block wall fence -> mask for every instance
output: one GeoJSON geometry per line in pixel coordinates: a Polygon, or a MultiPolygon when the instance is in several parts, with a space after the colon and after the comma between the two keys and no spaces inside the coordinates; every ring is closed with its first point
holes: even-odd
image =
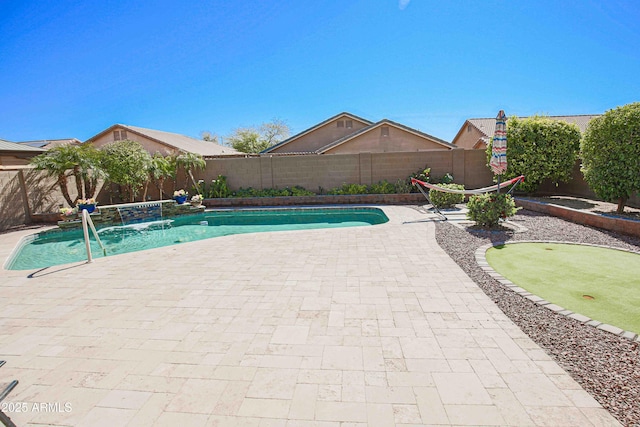
{"type": "MultiPolygon", "coordinates": [[[[394,183],[425,167],[430,167],[432,176],[437,178],[452,172],[456,183],[463,184],[467,188],[478,188],[492,184],[493,176],[486,164],[485,150],[456,149],[413,152],[273,156],[217,157],[206,160],[206,170],[194,172],[195,178],[204,180],[207,184],[219,175],[225,175],[231,190],[252,187],[257,189],[293,187],[297,185],[316,192],[321,188],[326,190],[346,184],[360,184],[369,185],[384,180],[394,183]]],[[[14,170],[0,170],[0,231],[17,226],[36,222],[50,222],[57,219],[59,207],[67,205],[54,179],[47,177],[44,173],[27,168],[19,168],[14,170]]],[[[584,182],[578,164],[575,165],[572,182],[556,186],[549,183],[542,183],[539,194],[559,194],[593,198],[594,194],[584,182]]],[[[170,198],[174,188],[191,189],[191,184],[186,182],[183,172],[178,172],[177,183],[167,182],[164,188],[164,198],[170,198]]],[[[108,191],[102,189],[96,197],[101,205],[113,204],[108,191]]],[[[160,199],[158,190],[150,185],[147,200],[156,200],[160,199]]],[[[75,197],[75,183],[73,177],[69,177],[68,187],[71,195],[75,197]]],[[[640,207],[640,196],[636,196],[629,201],[628,206],[640,207]]],[[[415,203],[414,197],[405,200],[415,203]]]]}
{"type": "Polygon", "coordinates": [[[338,187],[344,184],[358,184],[369,185],[385,180],[394,183],[399,179],[405,179],[411,174],[426,167],[431,167],[431,176],[440,177],[447,173],[452,173],[456,183],[463,184],[469,188],[491,185],[493,176],[486,165],[486,154],[478,150],[436,150],[432,151],[381,153],[341,154],[331,155],[268,156],[239,158],[208,158],[206,170],[197,174],[208,183],[219,175],[225,175],[231,190],[250,187],[259,189],[292,187],[297,185],[316,192],[319,188],[328,189],[338,187]]]}

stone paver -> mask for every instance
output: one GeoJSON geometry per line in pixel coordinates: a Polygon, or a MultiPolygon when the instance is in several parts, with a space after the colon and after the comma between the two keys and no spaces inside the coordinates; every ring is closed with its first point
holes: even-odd
{"type": "MultiPolygon", "coordinates": [[[[93,264],[75,264],[34,271],[0,271],[0,294],[5,307],[0,314],[0,358],[8,361],[0,371],[0,380],[19,379],[19,385],[4,402],[26,403],[26,412],[7,412],[18,425],[244,425],[320,426],[459,425],[619,425],[604,409],[523,333],[499,309],[436,244],[433,225],[416,208],[383,207],[391,222],[378,226],[229,236],[96,260],[93,264]]],[[[0,234],[0,257],[4,261],[21,236],[32,231],[0,234]]]]}

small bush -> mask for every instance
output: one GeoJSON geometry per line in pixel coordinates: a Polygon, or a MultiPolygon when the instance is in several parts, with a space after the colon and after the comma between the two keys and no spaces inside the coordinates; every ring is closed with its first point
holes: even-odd
{"type": "Polygon", "coordinates": [[[453,175],[450,173],[446,173],[438,182],[444,184],[449,184],[453,183],[454,179],[453,175]]]}
{"type": "Polygon", "coordinates": [[[398,179],[396,183],[395,184],[395,193],[400,194],[410,193],[415,190],[413,184],[412,186],[409,179],[398,179]]]}
{"type": "MultiPolygon", "coordinates": [[[[450,193],[438,191],[439,190],[429,189],[429,197],[432,203],[439,208],[447,208],[452,207],[456,204],[464,202],[464,194],[450,193]]],[[[459,190],[464,190],[464,186],[459,184],[440,184],[441,187],[459,190]]]]}
{"type": "Polygon", "coordinates": [[[416,172],[411,174],[407,179],[406,182],[410,187],[410,192],[414,193],[420,191],[412,184],[411,183],[411,179],[414,178],[421,181],[426,182],[430,182],[430,173],[431,169],[427,167],[424,169],[422,169],[416,172]]]}
{"type": "Polygon", "coordinates": [[[350,195],[367,194],[367,186],[358,184],[343,184],[341,187],[335,188],[328,191],[327,194],[332,195],[350,195]]]}
{"type": "Polygon", "coordinates": [[[392,194],[396,192],[396,189],[394,185],[385,180],[383,180],[369,186],[368,191],[369,194],[392,194]]]}
{"type": "Polygon", "coordinates": [[[228,185],[226,176],[218,175],[217,179],[212,180],[210,186],[206,189],[206,185],[202,182],[204,195],[208,198],[226,198],[231,196],[231,192],[228,185]]]}
{"type": "Polygon", "coordinates": [[[291,188],[291,196],[313,196],[316,194],[315,193],[300,186],[295,186],[291,188]]]}
{"type": "Polygon", "coordinates": [[[505,219],[514,216],[517,211],[513,198],[507,194],[488,193],[486,194],[471,196],[467,205],[468,211],[467,218],[473,221],[478,225],[484,227],[493,227],[497,225],[500,219],[505,219]]]}

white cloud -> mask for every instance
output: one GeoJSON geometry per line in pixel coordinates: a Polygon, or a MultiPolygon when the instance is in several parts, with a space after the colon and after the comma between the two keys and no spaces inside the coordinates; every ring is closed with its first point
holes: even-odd
{"type": "Polygon", "coordinates": [[[404,10],[408,5],[410,1],[411,0],[399,0],[399,8],[400,10],[404,10]]]}

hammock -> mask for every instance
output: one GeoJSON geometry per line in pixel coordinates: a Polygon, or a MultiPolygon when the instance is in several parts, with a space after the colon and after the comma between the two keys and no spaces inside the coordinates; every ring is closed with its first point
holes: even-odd
{"type": "Polygon", "coordinates": [[[422,187],[448,193],[451,193],[467,195],[477,195],[497,191],[501,188],[511,186],[511,187],[506,194],[511,194],[519,183],[524,181],[524,175],[522,175],[501,183],[487,187],[476,189],[461,190],[443,187],[428,183],[422,181],[414,178],[411,178],[412,185],[416,186],[420,192],[424,195],[427,200],[432,206],[436,214],[440,216],[443,220],[447,220],[447,218],[430,199],[428,193],[424,191],[422,187]]]}

